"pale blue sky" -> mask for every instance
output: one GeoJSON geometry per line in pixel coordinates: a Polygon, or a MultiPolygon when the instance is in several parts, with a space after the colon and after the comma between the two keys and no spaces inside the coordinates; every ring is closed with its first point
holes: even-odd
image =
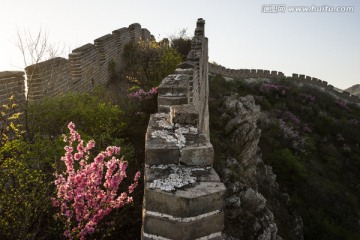
{"type": "Polygon", "coordinates": [[[127,1],[123,0],[26,0],[3,0],[0,4],[0,71],[9,70],[19,70],[22,66],[21,55],[12,42],[16,40],[16,29],[28,29],[32,32],[37,32],[41,27],[47,29],[51,42],[65,44],[72,49],[89,42],[116,29],[127,26],[132,23],[139,22],[143,27],[148,28],[155,37],[165,37],[185,27],[192,35],[197,18],[201,17],[206,20],[206,34],[209,39],[209,55],[211,60],[230,68],[252,68],[282,71],[287,75],[294,73],[301,73],[322,79],[339,88],[346,88],[360,83],[360,1],[352,0],[329,0],[325,1],[293,0],[288,1],[262,0],[191,0],[174,1],[158,0],[127,1]],[[261,13],[262,5],[274,3],[288,6],[354,6],[354,12],[348,13],[320,13],[310,12],[292,13],[288,11],[281,13],[261,13]]]}

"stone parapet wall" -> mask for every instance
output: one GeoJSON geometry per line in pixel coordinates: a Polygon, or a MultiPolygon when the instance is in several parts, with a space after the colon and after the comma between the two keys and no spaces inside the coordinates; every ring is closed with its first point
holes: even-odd
{"type": "Polygon", "coordinates": [[[222,76],[232,78],[284,78],[285,76],[282,72],[274,71],[259,69],[229,69],[217,64],[209,63],[209,71],[210,73],[222,75],[222,76]]]}
{"type": "Polygon", "coordinates": [[[349,92],[345,91],[340,92],[335,89],[335,87],[329,84],[325,81],[316,78],[301,74],[297,74],[293,73],[292,76],[288,76],[285,78],[289,79],[305,84],[307,84],[318,88],[326,92],[327,92],[336,97],[344,100],[348,102],[352,102],[358,104],[360,104],[360,98],[354,95],[351,95],[349,92]]]}
{"type": "Polygon", "coordinates": [[[192,41],[192,47],[186,61],[178,66],[174,73],[164,78],[158,88],[158,109],[159,113],[151,115],[146,135],[145,152],[145,189],[143,209],[143,216],[142,239],[222,239],[222,231],[224,226],[223,199],[226,190],[224,185],[213,168],[214,150],[209,138],[208,87],[208,41],[204,34],[204,19],[198,19],[194,37],[192,41]]]}
{"type": "Polygon", "coordinates": [[[136,23],[131,25],[127,28],[123,28],[113,31],[112,34],[108,34],[94,40],[94,44],[89,43],[73,50],[69,55],[69,59],[61,58],[55,58],[30,66],[25,69],[28,83],[28,99],[31,101],[40,99],[44,97],[50,97],[71,91],[83,92],[88,91],[99,85],[104,85],[109,81],[110,77],[109,62],[115,63],[115,70],[120,70],[123,64],[122,55],[125,45],[131,41],[138,41],[141,39],[155,39],[147,29],[141,28],[140,24],[136,23]]]}

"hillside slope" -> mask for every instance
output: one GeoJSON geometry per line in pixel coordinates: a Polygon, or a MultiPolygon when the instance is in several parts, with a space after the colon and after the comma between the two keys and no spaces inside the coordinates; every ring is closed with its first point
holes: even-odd
{"type": "Polygon", "coordinates": [[[211,140],[214,146],[216,156],[215,167],[221,175],[228,188],[226,212],[234,214],[226,214],[227,223],[225,233],[231,239],[360,239],[359,221],[360,217],[360,136],[360,110],[354,105],[348,104],[310,86],[300,86],[288,80],[267,81],[243,80],[226,81],[219,76],[210,78],[210,103],[211,140]]]}

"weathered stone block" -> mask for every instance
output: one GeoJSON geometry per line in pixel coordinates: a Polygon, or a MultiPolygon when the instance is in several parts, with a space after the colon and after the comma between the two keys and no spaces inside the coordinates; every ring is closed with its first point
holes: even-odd
{"type": "Polygon", "coordinates": [[[223,205],[223,199],[226,189],[223,183],[217,182],[199,182],[195,186],[186,188],[182,190],[178,190],[174,193],[163,191],[159,189],[150,189],[150,183],[147,183],[145,187],[145,204],[144,208],[148,211],[156,212],[173,216],[173,217],[186,218],[193,217],[222,209],[223,205]]]}
{"type": "Polygon", "coordinates": [[[172,125],[168,122],[169,114],[153,114],[150,118],[145,141],[145,163],[150,165],[163,164],[177,164],[179,161],[180,151],[177,145],[177,140],[174,136],[172,132],[172,125]]]}
{"type": "Polygon", "coordinates": [[[214,152],[212,144],[208,141],[204,142],[196,142],[192,144],[187,143],[185,147],[180,150],[180,157],[179,162],[189,166],[212,166],[213,162],[214,154],[214,152]]]}
{"type": "Polygon", "coordinates": [[[175,74],[182,74],[193,75],[194,71],[192,68],[186,69],[181,68],[177,68],[175,71],[175,74]]]}
{"type": "Polygon", "coordinates": [[[214,233],[222,232],[223,228],[224,215],[222,212],[198,220],[187,222],[180,222],[171,220],[164,218],[154,216],[145,214],[144,221],[144,234],[148,234],[157,235],[166,238],[180,240],[186,240],[199,238],[208,236],[214,233]]]}
{"type": "Polygon", "coordinates": [[[183,104],[185,105],[175,105],[171,106],[170,111],[170,121],[175,124],[175,123],[191,125],[192,126],[197,126],[197,125],[199,121],[199,115],[197,111],[195,109],[193,105],[183,104]]]}
{"type": "Polygon", "coordinates": [[[165,148],[161,146],[148,145],[146,146],[145,155],[145,163],[150,165],[167,164],[178,164],[179,160],[179,157],[180,153],[179,148],[175,147],[165,147],[165,148]]]}
{"type": "Polygon", "coordinates": [[[186,96],[160,96],[159,94],[158,99],[158,105],[168,105],[166,106],[176,105],[187,104],[187,100],[188,100],[186,96]]]}
{"type": "Polygon", "coordinates": [[[170,106],[168,105],[158,105],[158,112],[163,113],[169,113],[170,111],[170,106]]]}
{"type": "MultiPolygon", "coordinates": [[[[147,182],[151,182],[157,179],[164,179],[168,177],[172,172],[171,169],[171,165],[167,166],[169,167],[158,168],[160,167],[152,166],[145,166],[144,175],[144,181],[147,182]]],[[[198,182],[220,182],[220,179],[218,175],[213,168],[206,168],[199,170],[199,168],[198,167],[194,167],[192,172],[192,176],[196,177],[198,182]]],[[[181,166],[178,165],[176,166],[180,168],[185,166],[181,166]]]]}

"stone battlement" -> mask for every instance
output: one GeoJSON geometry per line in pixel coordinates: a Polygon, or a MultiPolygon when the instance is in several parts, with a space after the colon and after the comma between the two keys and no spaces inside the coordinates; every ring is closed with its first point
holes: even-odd
{"type": "Polygon", "coordinates": [[[223,198],[226,190],[219,177],[212,167],[214,159],[214,150],[209,138],[208,85],[208,41],[204,34],[204,19],[198,19],[191,50],[188,55],[187,61],[179,65],[174,73],[164,78],[158,88],[158,113],[151,116],[146,134],[145,157],[145,189],[143,209],[143,218],[142,239],[221,239],[221,233],[224,227],[223,198]]]}
{"type": "Polygon", "coordinates": [[[117,29],[113,31],[112,34],[108,34],[94,40],[94,44],[89,43],[73,50],[69,55],[69,59],[61,58],[55,58],[30,66],[25,69],[28,83],[28,99],[31,101],[40,99],[44,97],[49,97],[54,96],[71,91],[84,92],[92,90],[96,85],[104,85],[109,81],[111,73],[109,69],[109,63],[113,62],[118,70],[122,65],[122,53],[125,45],[131,41],[137,41],[140,39],[152,39],[154,38],[147,29],[141,28],[141,24],[135,23],[126,28],[117,29]]]}

